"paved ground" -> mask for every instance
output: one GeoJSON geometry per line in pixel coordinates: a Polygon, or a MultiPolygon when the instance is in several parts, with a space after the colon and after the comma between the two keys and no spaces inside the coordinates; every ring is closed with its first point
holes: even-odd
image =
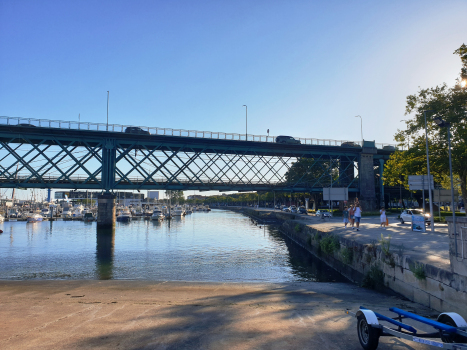
{"type": "MultiPolygon", "coordinates": [[[[0,281],[0,349],[7,349],[225,349],[361,349],[356,332],[356,319],[343,313],[345,309],[355,310],[361,305],[389,315],[388,308],[394,306],[428,316],[433,315],[427,308],[411,302],[370,291],[350,284],[325,283],[264,284],[163,282],[123,281],[0,281]]],[[[381,338],[379,349],[428,349],[427,346],[391,338],[381,338]]]]}
{"type": "Polygon", "coordinates": [[[435,224],[435,233],[428,227],[425,233],[411,231],[411,223],[401,224],[395,214],[388,215],[389,221],[389,227],[386,229],[381,229],[379,216],[369,217],[362,217],[362,221],[360,224],[360,231],[353,230],[349,227],[345,229],[342,217],[335,217],[323,220],[319,217],[312,215],[300,215],[301,220],[306,220],[307,225],[314,227],[322,231],[331,232],[356,241],[365,244],[377,241],[381,239],[381,233],[386,239],[390,234],[391,238],[391,251],[397,252],[403,246],[404,254],[409,255],[421,262],[426,263],[448,270],[450,270],[448,229],[446,224],[435,224]]]}

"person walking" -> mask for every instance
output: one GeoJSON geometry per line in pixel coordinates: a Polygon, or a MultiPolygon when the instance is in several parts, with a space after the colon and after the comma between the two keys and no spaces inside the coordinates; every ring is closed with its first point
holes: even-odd
{"type": "Polygon", "coordinates": [[[348,222],[349,224],[349,213],[348,208],[346,205],[343,212],[343,218],[344,226],[346,229],[348,222]]]}
{"type": "Polygon", "coordinates": [[[354,205],[351,204],[349,210],[349,218],[350,224],[352,228],[352,230],[355,229],[354,224],[354,218],[355,210],[354,205]]]}
{"type": "Polygon", "coordinates": [[[359,227],[361,219],[362,211],[360,204],[357,204],[356,209],[355,207],[355,212],[354,216],[356,225],[356,230],[359,231],[359,227]]]}
{"type": "Polygon", "coordinates": [[[383,206],[380,211],[380,227],[384,228],[385,230],[386,228],[386,223],[387,219],[385,209],[383,206]]]}

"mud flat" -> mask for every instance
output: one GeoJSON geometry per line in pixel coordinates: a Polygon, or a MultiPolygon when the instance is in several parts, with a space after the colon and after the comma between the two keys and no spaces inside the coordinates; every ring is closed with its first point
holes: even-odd
{"type": "MultiPolygon", "coordinates": [[[[126,281],[0,281],[0,349],[351,349],[361,349],[356,332],[356,320],[344,314],[345,309],[356,309],[361,305],[386,314],[389,307],[394,306],[426,316],[437,316],[430,309],[412,302],[345,283],[321,283],[259,284],[126,281]]],[[[407,349],[407,343],[399,339],[381,338],[380,349],[407,349]]],[[[427,349],[427,346],[410,343],[410,349],[427,349]]]]}

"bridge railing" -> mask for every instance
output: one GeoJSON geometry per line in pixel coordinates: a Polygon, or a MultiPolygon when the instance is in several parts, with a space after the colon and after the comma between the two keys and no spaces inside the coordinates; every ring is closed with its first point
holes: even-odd
{"type": "MultiPolygon", "coordinates": [[[[111,124],[74,121],[67,121],[27,118],[21,118],[4,116],[0,116],[0,124],[9,125],[21,125],[25,126],[30,125],[41,127],[96,131],[124,132],[129,127],[136,127],[132,125],[111,124]]],[[[276,136],[262,135],[258,135],[205,131],[179,129],[137,126],[141,129],[155,135],[186,137],[242,141],[275,143],[276,136]]],[[[339,146],[346,145],[352,147],[362,147],[362,141],[337,140],[309,138],[302,138],[294,137],[302,143],[300,144],[309,145],[334,146],[339,146]]],[[[385,148],[392,149],[396,149],[396,144],[376,143],[375,146],[381,149],[385,148]]]]}

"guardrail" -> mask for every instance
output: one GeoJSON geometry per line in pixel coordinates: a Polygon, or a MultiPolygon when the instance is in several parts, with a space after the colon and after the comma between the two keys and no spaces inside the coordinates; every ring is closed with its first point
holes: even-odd
{"type": "MultiPolygon", "coordinates": [[[[26,126],[31,125],[38,127],[46,127],[51,128],[80,130],[99,131],[124,132],[129,127],[136,127],[133,125],[128,125],[67,121],[41,119],[0,116],[0,124],[9,125],[22,125],[26,126]]],[[[255,142],[264,142],[275,143],[276,136],[231,133],[191,130],[153,127],[137,126],[141,129],[155,135],[216,139],[255,142]]],[[[309,138],[293,137],[305,145],[340,146],[346,144],[350,147],[362,147],[362,141],[337,140],[309,138]]],[[[375,143],[375,146],[380,149],[387,147],[396,149],[396,144],[375,143]]]]}

